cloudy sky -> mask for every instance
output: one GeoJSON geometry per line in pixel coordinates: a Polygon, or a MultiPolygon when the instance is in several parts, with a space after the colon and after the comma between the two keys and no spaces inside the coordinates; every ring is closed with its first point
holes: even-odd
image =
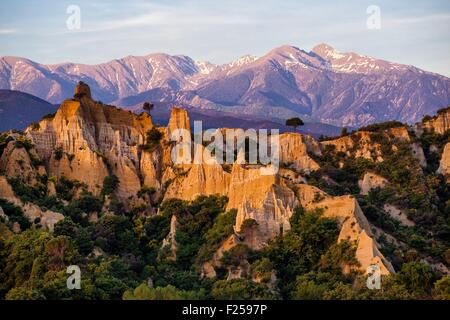
{"type": "Polygon", "coordinates": [[[98,63],[130,55],[143,55],[154,52],[165,52],[171,54],[185,54],[196,60],[208,60],[214,63],[225,63],[245,54],[261,55],[273,48],[285,44],[289,44],[308,50],[318,43],[326,43],[341,51],[352,51],[401,63],[414,65],[426,70],[450,76],[450,0],[335,0],[331,1],[269,0],[128,0],[124,1],[38,0],[1,0],[0,5],[0,55],[22,56],[43,63],[73,62],[88,63],[98,63]],[[381,29],[371,29],[367,28],[368,8],[372,5],[379,6],[381,14],[381,29]],[[67,10],[72,5],[78,6],[80,10],[81,24],[79,29],[69,29],[66,24],[71,15],[67,10]]]}

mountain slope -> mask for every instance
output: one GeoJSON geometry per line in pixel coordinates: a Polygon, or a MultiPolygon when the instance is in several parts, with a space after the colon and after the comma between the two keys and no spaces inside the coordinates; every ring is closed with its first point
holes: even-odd
{"type": "Polygon", "coordinates": [[[230,111],[262,115],[266,114],[283,119],[289,116],[298,115],[332,124],[346,126],[359,126],[375,122],[393,119],[411,123],[419,120],[426,114],[433,114],[436,110],[450,102],[450,80],[445,77],[425,72],[416,68],[387,62],[353,54],[342,54],[329,47],[316,47],[314,52],[307,53],[297,48],[285,46],[274,50],[250,64],[225,77],[213,80],[198,89],[200,97],[225,106],[231,106],[230,111]]]}
{"type": "MultiPolygon", "coordinates": [[[[282,132],[292,131],[292,128],[287,127],[282,123],[260,116],[240,114],[229,112],[225,110],[217,110],[213,108],[198,108],[194,106],[198,103],[205,102],[208,100],[199,98],[194,91],[175,91],[165,88],[157,88],[132,96],[117,100],[113,104],[125,109],[138,113],[142,112],[142,106],[144,102],[149,101],[154,102],[154,108],[152,111],[152,115],[157,124],[167,125],[172,107],[180,104],[189,111],[192,126],[194,121],[201,121],[204,129],[212,128],[229,127],[242,128],[246,129],[251,128],[258,129],[262,128],[273,129],[278,129],[282,132]]],[[[322,135],[329,136],[335,136],[340,134],[342,128],[335,126],[317,122],[308,122],[300,128],[299,132],[309,134],[317,138],[322,135]]]]}
{"type": "Polygon", "coordinates": [[[53,103],[62,101],[64,97],[69,96],[71,87],[80,80],[89,84],[94,95],[101,101],[110,102],[152,90],[159,90],[159,100],[173,100],[178,104],[204,109],[211,109],[229,112],[239,116],[243,115],[256,116],[282,123],[287,117],[300,116],[308,121],[321,122],[341,126],[357,127],[380,121],[395,120],[411,123],[419,121],[425,114],[432,114],[450,103],[450,78],[424,71],[414,67],[381,60],[354,53],[342,53],[324,43],[315,47],[309,52],[290,46],[284,46],[274,49],[262,57],[245,56],[225,65],[215,65],[207,61],[197,62],[186,56],[174,56],[158,53],[139,57],[131,56],[97,65],[68,63],[53,65],[42,65],[26,59],[13,57],[0,57],[0,88],[19,90],[30,93],[53,103]]]}
{"type": "Polygon", "coordinates": [[[57,107],[41,99],[26,93],[9,90],[0,90],[0,132],[12,129],[24,129],[31,123],[39,120],[45,115],[56,111],[57,107]]]}

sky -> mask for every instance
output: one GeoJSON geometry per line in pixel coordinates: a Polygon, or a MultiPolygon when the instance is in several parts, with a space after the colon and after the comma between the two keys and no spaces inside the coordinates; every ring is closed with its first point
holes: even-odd
{"type": "Polygon", "coordinates": [[[328,0],[319,1],[283,0],[133,0],[120,1],[44,0],[1,0],[0,5],[0,56],[21,56],[42,63],[74,62],[92,64],[104,62],[130,55],[138,56],[156,52],[187,55],[196,60],[206,60],[217,64],[226,63],[246,54],[261,56],[276,47],[287,44],[309,51],[315,44],[326,43],[343,52],[351,51],[399,63],[411,65],[450,77],[450,0],[328,0]],[[79,19],[76,11],[71,11],[74,6],[79,9],[79,19]],[[375,5],[379,10],[379,20],[377,11],[372,11],[375,5]]]}

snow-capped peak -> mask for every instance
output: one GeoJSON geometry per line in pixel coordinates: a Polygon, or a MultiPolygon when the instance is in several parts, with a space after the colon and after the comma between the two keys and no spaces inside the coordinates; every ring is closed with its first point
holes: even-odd
{"type": "Polygon", "coordinates": [[[229,67],[234,68],[232,67],[237,67],[245,65],[253,62],[258,59],[258,57],[253,55],[245,55],[229,63],[229,67]]]}
{"type": "Polygon", "coordinates": [[[394,63],[351,52],[341,52],[326,44],[322,44],[315,46],[312,50],[312,52],[330,63],[333,71],[348,73],[360,73],[367,74],[377,72],[404,71],[408,69],[408,66],[394,63]]]}
{"type": "Polygon", "coordinates": [[[211,63],[207,61],[196,61],[195,64],[201,74],[206,75],[210,74],[212,72],[217,68],[217,65],[211,63]]]}

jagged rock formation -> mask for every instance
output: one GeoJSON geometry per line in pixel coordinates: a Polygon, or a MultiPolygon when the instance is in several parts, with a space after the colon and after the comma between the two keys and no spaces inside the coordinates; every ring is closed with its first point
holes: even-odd
{"type": "Polygon", "coordinates": [[[444,150],[441,157],[440,164],[439,169],[438,167],[437,173],[444,175],[446,178],[447,183],[449,183],[450,181],[450,142],[445,145],[444,150]]]}
{"type": "Polygon", "coordinates": [[[437,115],[426,121],[415,126],[416,133],[417,132],[423,132],[423,130],[431,130],[439,134],[443,134],[448,130],[450,130],[450,107],[448,107],[448,108],[440,110],[437,115]]]}
{"type": "Polygon", "coordinates": [[[8,218],[4,212],[1,206],[0,207],[0,218],[6,219],[7,222],[8,218]]]}
{"type": "Polygon", "coordinates": [[[163,239],[162,247],[170,246],[170,252],[171,254],[169,258],[172,260],[176,260],[177,244],[175,236],[176,236],[176,232],[178,225],[177,219],[176,215],[172,215],[170,225],[170,229],[169,233],[165,239],[163,239]]]}
{"type": "Polygon", "coordinates": [[[388,181],[384,178],[374,173],[368,172],[364,175],[363,179],[358,182],[358,183],[360,190],[360,194],[364,195],[368,195],[370,190],[377,188],[382,188],[388,184],[388,181]]]}
{"type": "Polygon", "coordinates": [[[406,126],[400,126],[386,129],[381,132],[359,131],[346,136],[335,139],[320,142],[321,147],[324,148],[331,146],[338,152],[344,152],[348,157],[363,158],[377,162],[383,162],[383,160],[382,144],[378,141],[380,133],[383,138],[394,142],[392,147],[395,152],[397,147],[394,143],[399,142],[406,142],[410,144],[412,155],[418,160],[422,167],[427,167],[426,159],[422,147],[416,143],[411,143],[411,138],[406,126]]]}
{"type": "Polygon", "coordinates": [[[319,149],[317,144],[313,143],[311,139],[297,133],[285,133],[278,136],[272,137],[279,140],[280,163],[288,164],[293,168],[299,171],[303,171],[307,173],[318,169],[319,165],[308,155],[308,150],[310,150],[314,153],[320,153],[320,149],[319,149]]]}
{"type": "Polygon", "coordinates": [[[190,133],[190,124],[188,115],[186,110],[181,108],[172,108],[171,115],[167,128],[168,137],[170,138],[172,133],[175,131],[180,129],[189,131],[190,133]]]}
{"type": "Polygon", "coordinates": [[[327,146],[334,146],[337,152],[342,152],[349,156],[353,156],[357,158],[361,157],[367,159],[378,162],[382,162],[383,161],[381,149],[381,145],[378,143],[372,141],[370,132],[361,131],[351,135],[342,137],[335,139],[321,142],[321,146],[324,148],[327,146]]]}
{"type": "Polygon", "coordinates": [[[43,228],[48,230],[53,231],[54,225],[59,221],[63,220],[65,218],[62,214],[48,210],[43,211],[37,206],[31,203],[25,203],[17,197],[8,182],[5,176],[0,176],[0,198],[4,199],[22,208],[26,217],[33,223],[38,217],[40,219],[39,223],[43,228]]]}
{"type": "Polygon", "coordinates": [[[220,261],[223,256],[225,252],[229,250],[235,246],[240,242],[238,238],[234,233],[225,240],[214,254],[211,260],[205,262],[202,266],[202,276],[210,278],[216,277],[216,273],[215,268],[222,266],[220,261]]]}
{"type": "Polygon", "coordinates": [[[64,101],[53,118],[42,120],[38,129],[28,128],[27,133],[36,147],[37,153],[44,162],[49,176],[63,177],[84,182],[94,194],[100,194],[105,176],[116,175],[120,182],[116,194],[125,202],[130,197],[134,197],[141,187],[140,175],[144,176],[145,183],[151,183],[155,181],[157,168],[151,165],[147,166],[145,160],[152,156],[141,151],[140,147],[145,141],[145,134],[153,126],[151,117],[145,113],[138,115],[96,102],[91,99],[89,88],[84,83],[76,87],[75,91],[76,99],[64,101]]]}
{"type": "Polygon", "coordinates": [[[78,85],[75,87],[74,94],[75,97],[80,97],[84,96],[88,98],[88,99],[92,99],[90,87],[85,83],[80,81],[78,85]]]}
{"type": "Polygon", "coordinates": [[[357,246],[356,253],[356,257],[361,265],[360,268],[364,273],[371,264],[375,264],[379,266],[382,274],[394,273],[394,269],[388,260],[386,260],[379,250],[379,246],[373,236],[370,225],[355,198],[351,196],[332,197],[327,195],[322,191],[314,187],[306,185],[300,185],[298,191],[299,197],[303,206],[308,209],[314,209],[319,208],[323,210],[323,215],[329,217],[335,218],[339,221],[341,228],[338,241],[347,240],[353,242],[357,246]],[[316,194],[320,194],[320,200],[316,202],[317,197],[316,194]]]}
{"type": "Polygon", "coordinates": [[[35,183],[37,171],[33,167],[31,158],[30,157],[30,153],[37,160],[37,156],[34,149],[28,151],[22,147],[16,147],[15,144],[16,142],[14,140],[9,142],[2,155],[0,159],[0,171],[7,176],[11,177],[16,176],[21,178],[25,182],[31,184],[35,183]]]}
{"type": "MultiPolygon", "coordinates": [[[[384,162],[381,143],[374,136],[380,132],[360,131],[350,135],[319,143],[311,137],[295,133],[286,133],[278,136],[280,143],[280,162],[285,165],[280,170],[271,172],[271,167],[246,164],[244,154],[240,153],[232,166],[219,164],[212,155],[197,163],[180,164],[171,157],[175,140],[170,142],[170,135],[178,129],[190,130],[190,121],[186,110],[174,108],[167,128],[157,128],[162,134],[162,139],[155,147],[144,149],[147,132],[153,128],[151,117],[145,113],[137,115],[94,101],[88,88],[84,83],[76,87],[74,99],[64,101],[55,116],[41,120],[38,127],[29,127],[25,133],[34,145],[31,149],[17,147],[14,140],[8,143],[0,160],[0,170],[7,177],[19,176],[22,180],[33,185],[38,174],[81,181],[95,195],[100,195],[105,177],[115,175],[119,178],[119,184],[115,194],[129,209],[138,204],[146,204],[145,200],[137,199],[137,193],[144,186],[155,188],[158,197],[163,195],[163,200],[174,198],[191,201],[200,195],[222,195],[229,198],[226,210],[237,209],[233,234],[226,239],[210,261],[203,264],[203,275],[213,277],[224,252],[241,242],[253,249],[260,249],[277,236],[285,233],[291,228],[290,221],[294,208],[300,204],[307,209],[322,209],[325,216],[336,218],[341,226],[339,241],[349,240],[355,245],[357,258],[363,272],[371,264],[379,265],[383,274],[394,272],[393,268],[380,252],[370,225],[355,198],[348,196],[334,197],[317,188],[308,185],[307,174],[320,168],[316,160],[330,145],[351,157],[360,157],[379,162],[384,162]]],[[[4,177],[0,177],[0,196],[22,207],[30,219],[41,218],[41,224],[51,230],[55,222],[63,218],[60,214],[47,211],[43,212],[35,205],[22,203],[16,196],[4,177]]],[[[383,138],[392,139],[409,143],[414,156],[424,165],[426,164],[422,148],[412,140],[406,127],[395,127],[382,132],[383,138]]],[[[373,188],[382,187],[388,184],[387,180],[368,171],[360,182],[361,194],[367,194],[373,188]]],[[[177,245],[175,239],[177,220],[172,216],[170,232],[163,245],[169,245],[175,260],[177,245]]],[[[450,146],[446,145],[438,172],[448,176],[450,146]]],[[[385,207],[386,211],[408,226],[411,222],[390,207],[385,207]]],[[[192,158],[206,154],[203,145],[194,145],[192,158]]],[[[244,265],[241,269],[229,270],[229,277],[234,278],[247,271],[244,265]]],[[[107,209],[111,199],[106,197],[104,203],[104,214],[114,214],[107,209]]],[[[49,194],[56,194],[54,182],[48,181],[49,194]]],[[[93,222],[99,217],[91,216],[93,222]]]]}
{"type": "MultiPolygon", "coordinates": [[[[243,243],[253,249],[261,249],[272,239],[290,229],[290,220],[294,207],[300,204],[309,209],[324,208],[324,215],[338,219],[341,225],[339,241],[347,239],[355,243],[357,257],[364,272],[370,264],[378,264],[383,275],[394,272],[393,268],[380,252],[369,225],[355,198],[349,196],[333,197],[318,189],[308,185],[294,183],[296,174],[293,170],[284,169],[272,174],[262,174],[262,166],[242,164],[242,154],[234,164],[230,173],[225,172],[221,165],[213,163],[208,164],[202,163],[183,167],[186,171],[175,179],[166,192],[165,199],[176,198],[192,200],[200,194],[219,194],[228,196],[227,210],[236,209],[235,235],[230,236],[215,253],[212,259],[203,265],[203,275],[209,277],[215,276],[215,268],[220,266],[220,259],[223,253],[239,243],[243,243]]],[[[319,144],[313,140],[294,133],[280,135],[280,161],[293,164],[293,169],[301,171],[316,170],[318,166],[308,153],[317,154],[321,152],[319,144]]],[[[331,142],[343,146],[353,155],[373,158],[381,148],[370,140],[371,133],[363,132],[359,134],[367,150],[359,150],[361,143],[347,136],[331,142]]],[[[361,188],[367,192],[370,188],[382,185],[377,181],[370,181],[368,174],[361,188]]],[[[410,139],[406,129],[391,130],[390,134],[397,135],[401,139],[410,139]]],[[[246,268],[237,270],[229,270],[229,277],[236,277],[246,268]]],[[[193,148],[203,151],[202,146],[197,146],[193,148]]]]}
{"type": "Polygon", "coordinates": [[[398,221],[402,224],[406,226],[411,227],[415,225],[414,221],[409,220],[405,213],[401,210],[394,206],[390,204],[385,204],[383,208],[385,212],[386,212],[393,218],[398,221]]]}
{"type": "Polygon", "coordinates": [[[221,165],[193,164],[190,168],[186,176],[176,180],[170,185],[165,195],[165,199],[176,198],[187,200],[193,200],[200,195],[211,195],[218,194],[225,195],[227,192],[230,179],[230,174],[224,171],[221,165]]]}
{"type": "Polygon", "coordinates": [[[142,184],[146,186],[150,186],[154,188],[159,191],[162,187],[161,181],[162,175],[162,153],[161,149],[157,148],[157,149],[151,152],[142,152],[140,162],[140,171],[142,178],[142,184]]]}
{"type": "Polygon", "coordinates": [[[234,208],[238,210],[236,219],[235,230],[238,234],[242,232],[242,225],[249,219],[253,219],[257,225],[256,232],[247,233],[244,238],[246,243],[253,249],[260,249],[270,240],[281,233],[286,232],[290,229],[290,225],[289,220],[292,215],[292,211],[298,203],[292,190],[286,185],[284,181],[278,174],[270,175],[261,175],[260,168],[252,168],[248,169],[236,163],[233,167],[229,193],[228,194],[229,200],[227,208],[230,209],[234,208]]]}

